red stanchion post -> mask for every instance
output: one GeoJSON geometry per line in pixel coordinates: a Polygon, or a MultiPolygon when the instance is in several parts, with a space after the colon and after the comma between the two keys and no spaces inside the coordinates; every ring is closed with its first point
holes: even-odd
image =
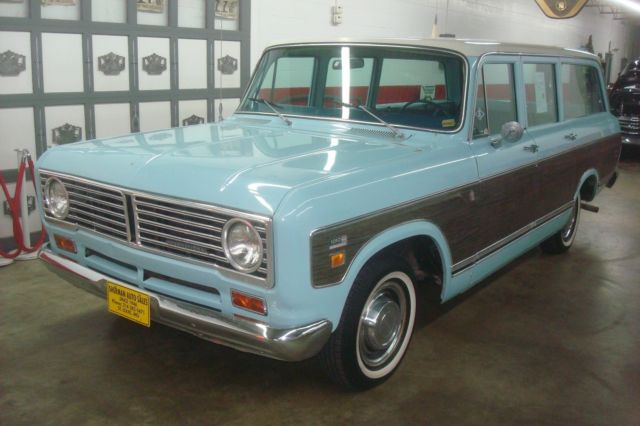
{"type": "Polygon", "coordinates": [[[35,244],[31,245],[28,218],[29,213],[28,208],[26,191],[23,191],[27,170],[31,177],[34,188],[36,188],[35,171],[34,163],[28,150],[17,150],[19,161],[18,174],[16,184],[15,193],[12,198],[4,177],[0,173],[0,186],[9,206],[11,212],[13,236],[16,243],[16,249],[12,251],[5,251],[0,248],[0,266],[4,266],[11,263],[14,259],[21,260],[28,260],[37,258],[37,252],[44,242],[46,235],[44,227],[42,225],[40,238],[35,244]]]}

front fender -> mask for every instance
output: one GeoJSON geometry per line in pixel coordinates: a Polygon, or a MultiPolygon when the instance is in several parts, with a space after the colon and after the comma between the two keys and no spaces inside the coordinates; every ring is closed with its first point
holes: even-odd
{"type": "Polygon", "coordinates": [[[425,236],[431,238],[435,243],[440,255],[443,265],[443,295],[451,278],[451,271],[452,259],[448,243],[441,230],[435,224],[425,221],[411,221],[387,229],[370,240],[360,249],[351,263],[344,279],[337,285],[346,287],[350,290],[358,274],[362,268],[371,258],[384,249],[395,243],[412,237],[421,236],[425,236]]]}

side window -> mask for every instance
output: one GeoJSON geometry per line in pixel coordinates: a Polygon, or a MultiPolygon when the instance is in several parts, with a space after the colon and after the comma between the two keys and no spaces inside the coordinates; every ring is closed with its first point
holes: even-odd
{"type": "Polygon", "coordinates": [[[306,106],[309,102],[309,98],[315,61],[314,57],[282,57],[273,63],[267,72],[260,87],[259,93],[259,97],[266,99],[273,103],[280,104],[306,106]]]}
{"type": "Polygon", "coordinates": [[[517,121],[517,107],[515,95],[514,73],[512,64],[485,64],[482,68],[477,90],[478,98],[477,97],[474,126],[474,138],[500,133],[503,124],[510,121],[517,121]]]}
{"type": "Polygon", "coordinates": [[[523,70],[526,96],[527,116],[529,127],[544,124],[557,122],[558,118],[554,64],[523,64],[523,70]]]}
{"type": "Polygon", "coordinates": [[[599,75],[595,67],[587,65],[563,64],[562,69],[563,96],[564,118],[568,119],[581,117],[605,111],[605,106],[600,85],[599,75]]]}

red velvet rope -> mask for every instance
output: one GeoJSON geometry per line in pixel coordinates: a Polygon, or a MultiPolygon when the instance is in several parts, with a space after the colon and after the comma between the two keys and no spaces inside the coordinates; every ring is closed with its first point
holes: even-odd
{"type": "Polygon", "coordinates": [[[16,186],[15,191],[15,196],[11,197],[6,183],[1,173],[0,176],[0,186],[6,198],[11,211],[13,234],[17,247],[13,252],[6,252],[0,249],[0,257],[10,259],[14,259],[23,252],[30,253],[38,250],[47,236],[43,225],[39,240],[31,247],[26,246],[23,236],[23,230],[21,225],[19,212],[20,208],[20,197],[23,184],[26,165],[29,165],[29,172],[35,189],[36,182],[35,180],[34,163],[30,158],[26,161],[21,161],[19,166],[16,186]]]}

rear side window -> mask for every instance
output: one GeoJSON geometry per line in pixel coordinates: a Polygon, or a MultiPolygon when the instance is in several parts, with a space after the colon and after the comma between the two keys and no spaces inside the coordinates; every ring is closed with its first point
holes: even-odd
{"type": "Polygon", "coordinates": [[[530,64],[528,63],[523,65],[527,109],[528,127],[550,123],[558,122],[555,74],[553,64],[530,64]]]}
{"type": "Polygon", "coordinates": [[[517,108],[515,94],[514,73],[512,64],[499,64],[485,64],[480,74],[477,89],[477,99],[474,124],[474,138],[500,133],[502,125],[507,122],[513,121],[517,121],[517,108]]]}
{"type": "Polygon", "coordinates": [[[605,111],[605,106],[600,85],[599,75],[595,67],[587,65],[563,64],[562,69],[563,96],[564,118],[568,119],[581,117],[605,111]]]}

